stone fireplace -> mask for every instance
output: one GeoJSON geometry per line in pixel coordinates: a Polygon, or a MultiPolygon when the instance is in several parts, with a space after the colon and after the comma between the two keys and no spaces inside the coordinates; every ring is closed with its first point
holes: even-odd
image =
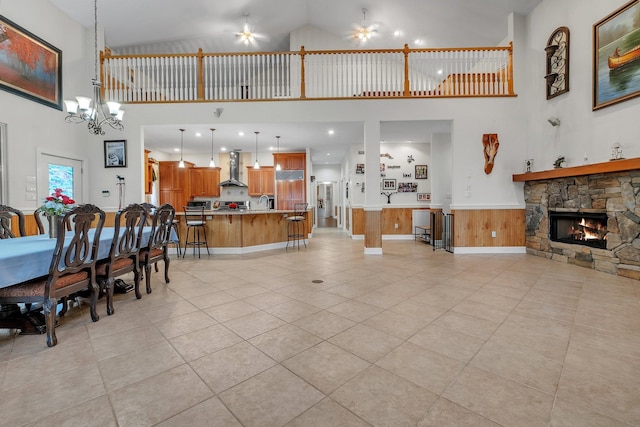
{"type": "Polygon", "coordinates": [[[527,253],[640,280],[640,163],[640,159],[629,159],[591,165],[514,175],[514,181],[525,181],[524,191],[526,206],[526,245],[527,253]]]}

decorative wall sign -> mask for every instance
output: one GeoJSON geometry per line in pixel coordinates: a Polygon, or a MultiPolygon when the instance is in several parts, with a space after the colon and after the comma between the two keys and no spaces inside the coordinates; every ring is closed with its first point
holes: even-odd
{"type": "Polygon", "coordinates": [[[390,169],[397,169],[401,167],[398,165],[388,165],[390,166],[386,166],[390,169]]]}
{"type": "Polygon", "coordinates": [[[403,183],[398,183],[398,188],[397,190],[399,193],[404,192],[417,192],[417,183],[413,182],[401,182],[403,183]]]}
{"type": "Polygon", "coordinates": [[[639,36],[640,22],[637,18],[640,14],[640,0],[633,0],[615,11],[598,22],[593,27],[593,111],[602,108],[636,97],[640,95],[640,43],[639,36]]]}
{"type": "Polygon", "coordinates": [[[428,177],[428,169],[427,165],[415,165],[415,179],[427,179],[428,177]]]}
{"type": "Polygon", "coordinates": [[[0,15],[0,88],[26,98],[57,109],[62,110],[62,51],[4,17],[0,15]]]}
{"type": "Polygon", "coordinates": [[[499,146],[498,134],[484,134],[482,139],[484,149],[483,150],[484,154],[485,162],[484,170],[486,174],[490,174],[493,168],[494,164],[495,157],[497,153],[499,146]]]}
{"type": "Polygon", "coordinates": [[[431,199],[431,194],[429,193],[417,193],[417,200],[420,201],[430,201],[431,199]]]}
{"type": "Polygon", "coordinates": [[[412,174],[410,173],[403,173],[403,178],[410,178],[412,174]]]}
{"type": "Polygon", "coordinates": [[[365,165],[360,163],[356,165],[356,174],[364,174],[364,169],[365,165]]]}
{"type": "Polygon", "coordinates": [[[546,53],[546,98],[550,99],[569,91],[569,29],[566,27],[559,27],[553,32],[549,38],[545,49],[546,53]]]}

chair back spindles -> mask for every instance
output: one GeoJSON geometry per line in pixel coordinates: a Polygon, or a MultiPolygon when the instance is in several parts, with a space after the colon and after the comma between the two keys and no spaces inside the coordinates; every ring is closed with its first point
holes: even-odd
{"type": "Polygon", "coordinates": [[[0,239],[12,238],[17,237],[22,237],[26,235],[25,230],[25,223],[24,214],[20,210],[4,205],[0,205],[0,239]],[[18,217],[18,229],[19,235],[16,235],[15,230],[12,229],[12,221],[14,216],[18,217]]]}

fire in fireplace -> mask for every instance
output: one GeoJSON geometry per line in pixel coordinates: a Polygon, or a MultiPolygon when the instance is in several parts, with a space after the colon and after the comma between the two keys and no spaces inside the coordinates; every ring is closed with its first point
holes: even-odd
{"type": "Polygon", "coordinates": [[[590,247],[606,249],[607,220],[607,213],[559,212],[553,211],[549,212],[550,236],[550,240],[564,243],[585,245],[590,247]]]}

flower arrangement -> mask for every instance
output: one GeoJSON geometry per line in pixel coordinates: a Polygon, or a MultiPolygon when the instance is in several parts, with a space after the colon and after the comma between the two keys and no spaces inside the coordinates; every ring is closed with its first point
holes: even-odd
{"type": "Polygon", "coordinates": [[[64,215],[68,211],[74,207],[75,202],[76,201],[66,195],[64,195],[62,189],[56,188],[53,193],[49,196],[45,198],[44,203],[41,209],[46,216],[59,216],[64,215]]]}

